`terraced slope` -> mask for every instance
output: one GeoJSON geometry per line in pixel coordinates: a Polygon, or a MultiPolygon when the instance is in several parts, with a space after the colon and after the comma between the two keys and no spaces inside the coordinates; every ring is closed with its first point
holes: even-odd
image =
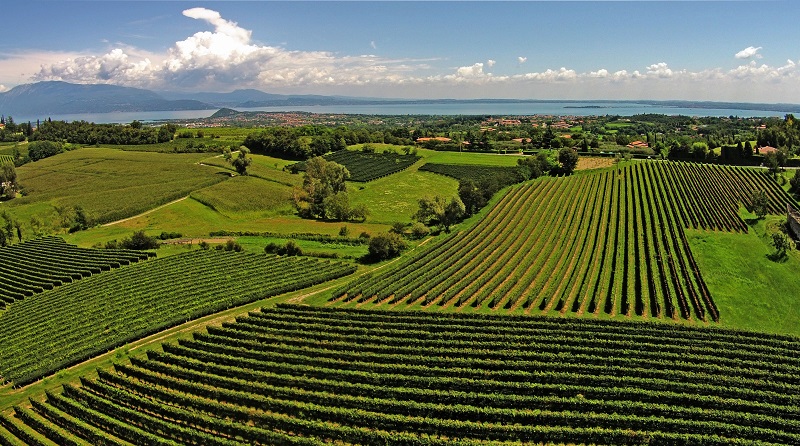
{"type": "Polygon", "coordinates": [[[755,188],[767,190],[772,210],[784,209],[792,201],[782,189],[755,170],[680,163],[648,162],[563,178],[545,178],[512,189],[484,219],[469,230],[454,235],[379,274],[362,277],[334,292],[331,301],[337,304],[395,308],[481,310],[536,314],[619,315],[699,321],[716,321],[721,318],[692,255],[683,228],[687,226],[743,232],[747,227],[738,215],[738,203],[755,188]]]}
{"type": "Polygon", "coordinates": [[[60,237],[48,237],[0,248],[0,256],[4,265],[0,270],[0,309],[13,302],[73,281],[149,258],[155,254],[146,252],[127,250],[104,250],[81,248],[68,244],[60,237]]]}
{"type": "Polygon", "coordinates": [[[355,272],[355,265],[304,258],[216,251],[194,251],[184,254],[145,262],[99,275],[43,293],[15,304],[0,315],[0,374],[5,380],[21,385],[120,345],[195,318],[264,298],[303,288],[355,272]]]}
{"type": "Polygon", "coordinates": [[[237,445],[242,444],[462,445],[575,444],[727,445],[800,444],[800,364],[800,339],[675,325],[571,319],[347,310],[283,306],[244,317],[149,354],[147,360],[134,360],[59,392],[15,410],[15,415],[0,419],[0,437],[12,445],[15,430],[36,439],[47,437],[59,444],[167,444],[237,445]]]}

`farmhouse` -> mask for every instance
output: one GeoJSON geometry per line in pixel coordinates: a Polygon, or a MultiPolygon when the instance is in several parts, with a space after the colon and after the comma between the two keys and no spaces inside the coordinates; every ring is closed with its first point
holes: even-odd
{"type": "Polygon", "coordinates": [[[625,146],[632,149],[641,149],[648,148],[649,144],[645,142],[641,141],[634,141],[625,146]]]}
{"type": "Polygon", "coordinates": [[[422,143],[430,141],[446,142],[450,142],[453,140],[452,139],[445,137],[421,137],[417,139],[417,143],[422,143]]]}
{"type": "Polygon", "coordinates": [[[777,152],[778,150],[777,148],[770,146],[765,146],[761,147],[757,147],[756,152],[761,154],[765,154],[773,152],[777,152]]]}

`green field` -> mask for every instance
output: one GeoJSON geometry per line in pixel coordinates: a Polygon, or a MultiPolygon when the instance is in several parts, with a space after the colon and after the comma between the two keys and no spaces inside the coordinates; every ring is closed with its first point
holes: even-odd
{"type": "MultiPolygon", "coordinates": [[[[719,307],[721,316],[720,321],[721,325],[772,333],[787,333],[800,336],[800,300],[793,297],[800,295],[800,283],[797,279],[800,265],[800,253],[791,250],[787,259],[775,262],[769,258],[775,252],[766,236],[765,221],[759,221],[747,235],[704,231],[688,231],[687,236],[707,284],[719,307]]],[[[782,220],[771,216],[767,221],[773,223],[782,220]]]]}
{"type": "Polygon", "coordinates": [[[364,204],[368,207],[370,214],[367,219],[368,223],[391,225],[396,222],[410,223],[413,214],[417,211],[419,199],[423,197],[431,197],[438,194],[447,197],[456,196],[458,184],[455,180],[427,172],[417,171],[419,163],[407,170],[363,184],[352,183],[348,186],[353,204],[364,204]]]}
{"type": "Polygon", "coordinates": [[[255,218],[278,214],[288,215],[295,212],[291,204],[292,192],[291,188],[275,182],[263,180],[259,178],[248,176],[238,176],[226,181],[195,191],[190,194],[191,199],[195,200],[209,207],[227,218],[250,216],[255,218]]]}
{"type": "Polygon", "coordinates": [[[46,222],[58,223],[56,208],[81,206],[94,222],[103,223],[132,216],[187,195],[193,191],[225,180],[227,176],[218,168],[198,165],[199,160],[207,158],[207,154],[169,154],[121,151],[113,149],[101,149],[88,148],[75,150],[22,166],[17,169],[19,182],[24,188],[24,196],[3,204],[15,218],[24,222],[35,216],[46,222]]]}

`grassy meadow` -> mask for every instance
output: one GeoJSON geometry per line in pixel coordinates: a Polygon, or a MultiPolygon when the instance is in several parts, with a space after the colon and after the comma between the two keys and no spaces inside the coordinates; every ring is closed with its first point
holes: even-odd
{"type": "Polygon", "coordinates": [[[768,216],[762,220],[751,220],[750,231],[746,234],[692,230],[687,230],[687,236],[704,278],[720,310],[720,322],[722,326],[763,332],[800,335],[800,299],[800,283],[797,279],[800,268],[800,252],[791,249],[785,259],[773,260],[774,249],[768,234],[774,231],[774,226],[785,220],[785,216],[768,216]]]}

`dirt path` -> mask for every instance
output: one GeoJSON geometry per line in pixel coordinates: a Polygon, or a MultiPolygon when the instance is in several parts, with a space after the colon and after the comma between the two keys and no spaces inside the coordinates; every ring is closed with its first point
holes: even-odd
{"type": "Polygon", "coordinates": [[[188,195],[178,199],[162,205],[149,210],[134,216],[104,224],[101,225],[101,227],[107,227],[134,219],[153,212],[158,210],[189,198],[188,195]]]}

